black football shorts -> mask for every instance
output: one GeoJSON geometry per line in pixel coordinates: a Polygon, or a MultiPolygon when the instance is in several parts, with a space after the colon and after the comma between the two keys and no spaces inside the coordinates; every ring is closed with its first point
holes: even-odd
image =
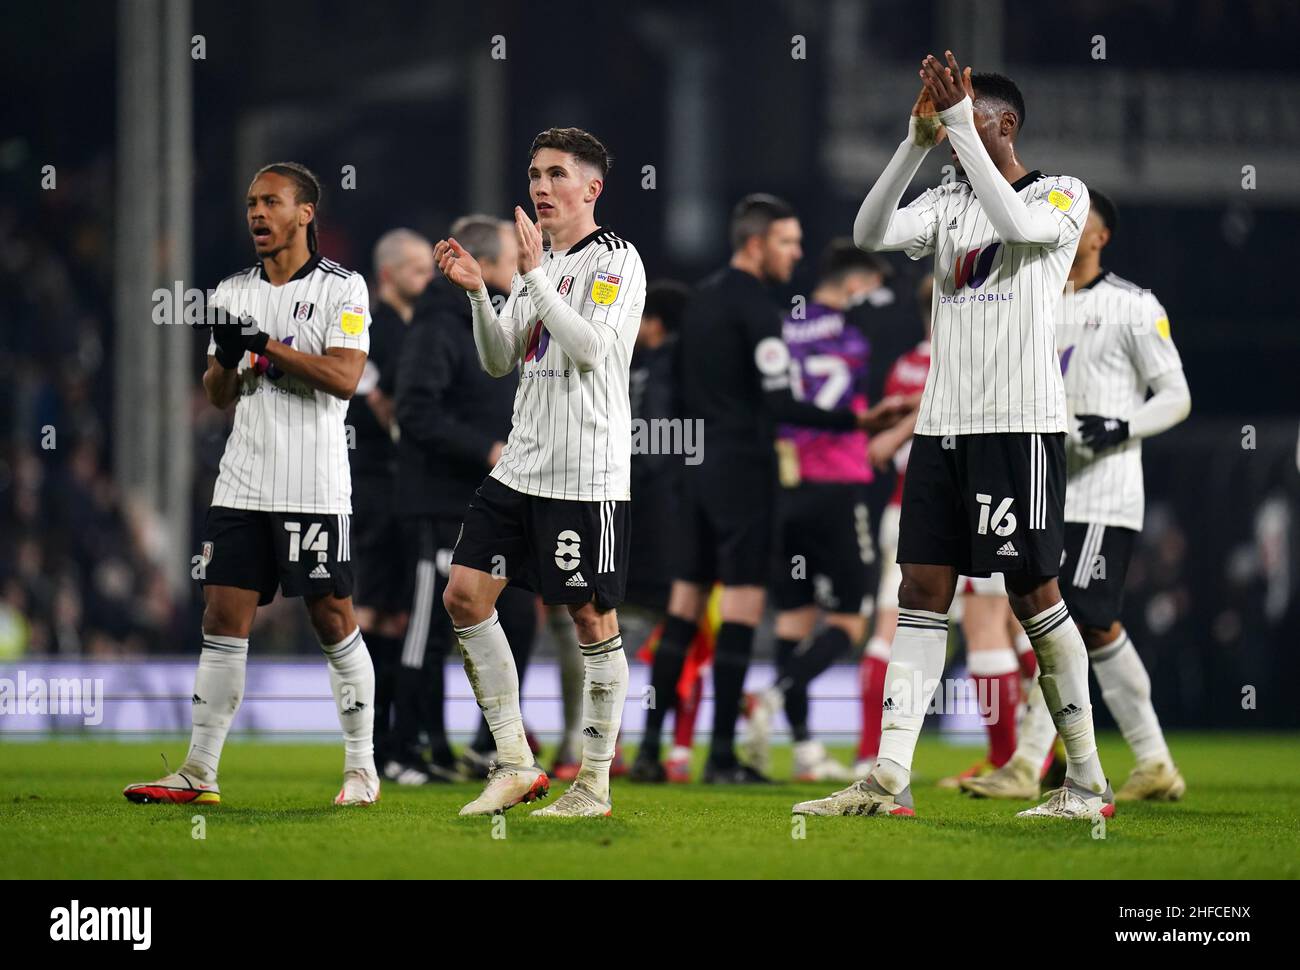
{"type": "Polygon", "coordinates": [[[625,501],[579,501],[542,498],[521,493],[488,476],[478,488],[466,512],[451,563],[509,578],[512,583],[541,594],[546,604],[579,604],[594,600],[599,610],[615,609],[623,600],[628,566],[629,503],[625,501]]]}
{"type": "Polygon", "coordinates": [[[1138,532],[1127,528],[1091,523],[1067,522],[1065,526],[1065,551],[1061,571],[1060,590],[1072,618],[1079,624],[1100,629],[1107,629],[1120,618],[1128,569],[1138,532]]]}
{"type": "Polygon", "coordinates": [[[897,556],[898,563],[951,565],[966,576],[986,577],[996,572],[1041,577],[1056,577],[1060,571],[1064,539],[1065,449],[1063,433],[990,433],[947,436],[915,435],[909,457],[902,501],[897,556]]]}
{"type": "Polygon", "coordinates": [[[684,470],[682,513],[676,522],[665,524],[677,531],[673,578],[707,587],[718,581],[725,586],[767,586],[771,573],[771,558],[775,535],[774,508],[776,481],[775,461],[767,457],[729,456],[716,458],[707,466],[689,467],[684,470]]]}
{"type": "Polygon", "coordinates": [[[350,550],[350,514],[322,514],[259,511],[210,506],[204,526],[199,561],[201,582],[205,585],[227,586],[259,591],[259,606],[273,601],[277,587],[285,597],[351,597],[354,583],[350,550]]]}
{"type": "Polygon", "coordinates": [[[778,489],[776,505],[777,535],[771,586],[774,606],[780,611],[815,605],[830,613],[870,615],[878,581],[879,563],[872,532],[865,484],[806,482],[792,489],[778,489]]]}

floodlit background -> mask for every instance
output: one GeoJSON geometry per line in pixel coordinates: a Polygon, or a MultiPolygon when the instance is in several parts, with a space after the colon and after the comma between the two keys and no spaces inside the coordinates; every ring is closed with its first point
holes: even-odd
{"type": "MultiPolygon", "coordinates": [[[[920,0],[614,4],[130,0],[8,4],[0,60],[5,106],[0,155],[0,674],[47,661],[189,658],[172,678],[120,690],[188,693],[202,601],[189,569],[230,419],[206,404],[199,381],[205,343],[190,327],[153,324],[155,290],[204,289],[253,260],[242,216],[248,178],[265,162],[299,159],[322,177],[321,250],[346,266],[370,272],[370,247],[385,229],[406,225],[437,239],[457,215],[526,203],[526,147],[540,128],[570,124],[593,130],[617,156],[598,217],[638,245],[650,277],[695,281],[726,259],[726,215],[741,194],[763,190],[789,198],[804,220],[806,265],[779,300],[808,290],[815,255],[832,236],[848,234],[860,200],[904,133],[921,55],[951,46],[965,65],[1012,74],[1028,102],[1020,154],[1028,167],[1074,174],[1117,200],[1122,218],[1104,265],[1156,293],[1168,310],[1194,398],[1190,420],[1146,444],[1147,522],[1130,577],[1126,620],[1152,675],[1158,713],[1168,727],[1296,726],[1300,713],[1276,688],[1296,680],[1300,617],[1300,329],[1294,287],[1300,253],[1300,68],[1285,46],[1300,32],[1300,5],[1284,0],[1085,0],[1036,2],[920,0]],[[1258,688],[1258,707],[1242,709],[1243,686],[1258,688]]],[[[252,654],[311,665],[296,689],[319,693],[326,730],[334,727],[318,650],[299,603],[280,601],[260,613],[252,654]]],[[[911,289],[926,266],[895,258],[900,350],[921,337],[911,289]]],[[[855,727],[856,703],[813,709],[818,728],[855,727]]],[[[544,663],[524,690],[550,709],[553,690],[544,663]]],[[[906,198],[939,180],[946,152],[935,152],[906,198]]],[[[813,692],[853,693],[848,669],[813,692]]],[[[135,713],[164,727],[171,702],[135,713]]]]}

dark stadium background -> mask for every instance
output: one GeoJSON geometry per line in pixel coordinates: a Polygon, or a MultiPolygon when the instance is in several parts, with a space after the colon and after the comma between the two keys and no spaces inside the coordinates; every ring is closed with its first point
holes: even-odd
{"type": "MultiPolygon", "coordinates": [[[[790,292],[806,292],[813,256],[832,235],[847,235],[862,194],[904,131],[917,58],[949,45],[978,69],[1002,69],[1022,82],[1029,108],[1021,154],[1031,168],[1066,170],[1105,190],[1121,205],[1121,227],[1104,263],[1157,293],[1169,310],[1195,402],[1191,420],[1146,445],[1149,517],[1129,586],[1128,621],[1151,672],[1158,712],[1169,726],[1296,726],[1300,709],[1277,696],[1277,685],[1294,682],[1300,620],[1300,330],[1295,301],[1300,201],[1300,68],[1286,49],[1300,30],[1300,5],[1289,2],[788,2],[618,4],[199,2],[177,31],[204,36],[206,58],[191,64],[192,210],[177,215],[190,249],[184,285],[205,288],[252,259],[242,219],[242,192],[257,165],[287,157],[308,163],[325,181],[322,248],[343,264],[368,270],[370,246],[384,229],[406,224],[436,239],[459,213],[526,203],[526,148],[537,129],[563,123],[593,129],[617,156],[600,217],[640,247],[651,278],[697,279],[726,258],[725,215],[741,194],[762,189],[791,199],[803,218],[807,258],[790,292]],[[1242,709],[1242,685],[1259,688],[1258,709],[1242,709]],[[356,189],[340,189],[342,166],[356,166],[356,189]],[[490,59],[493,35],[506,37],[506,59],[490,59]],[[641,189],[643,165],[655,165],[656,189],[641,189]],[[806,38],[807,58],[791,58],[793,36],[806,38]],[[1256,188],[1242,188],[1243,165],[1255,165],[1256,188]],[[1093,35],[1105,37],[1106,60],[1093,59],[1093,35]]],[[[139,0],[133,19],[109,2],[8,5],[1,44],[5,121],[0,130],[0,272],[5,302],[0,337],[0,659],[193,653],[200,604],[184,558],[165,556],[167,526],[139,485],[167,481],[168,448],[138,445],[143,428],[189,435],[191,529],[206,506],[227,425],[201,397],[202,342],[191,333],[182,407],[162,405],[148,294],[176,277],[159,270],[177,240],[164,236],[134,247],[128,218],[164,191],[165,171],[127,163],[120,98],[160,40],[148,14],[157,0],[139,0]],[[57,190],[40,190],[44,165],[56,166],[57,190]],[[57,429],[57,448],[41,447],[45,427],[57,429]]],[[[299,608],[273,608],[256,635],[255,654],[316,651],[299,608]]],[[[905,299],[923,265],[897,259],[895,287],[905,299]]],[[[153,92],[162,106],[169,81],[161,74],[153,92]]]]}

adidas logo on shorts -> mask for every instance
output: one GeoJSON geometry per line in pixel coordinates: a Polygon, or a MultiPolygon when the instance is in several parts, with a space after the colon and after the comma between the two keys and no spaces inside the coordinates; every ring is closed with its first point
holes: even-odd
{"type": "Polygon", "coordinates": [[[324,564],[320,563],[313,569],[309,575],[309,579],[327,579],[331,578],[329,573],[324,564]]]}
{"type": "Polygon", "coordinates": [[[575,572],[567,581],[565,585],[568,587],[580,587],[585,588],[589,585],[582,576],[580,572],[575,572]]]}
{"type": "Polygon", "coordinates": [[[1019,555],[1012,542],[1008,541],[1003,546],[998,549],[996,554],[1000,556],[1011,556],[1015,557],[1019,555]]]}

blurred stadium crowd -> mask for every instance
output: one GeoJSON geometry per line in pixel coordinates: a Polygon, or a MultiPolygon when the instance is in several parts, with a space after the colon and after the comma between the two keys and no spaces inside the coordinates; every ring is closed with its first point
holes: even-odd
{"type": "Polygon", "coordinates": [[[0,337],[0,411],[6,416],[0,471],[0,657],[39,654],[107,656],[166,649],[182,605],[172,601],[156,557],[158,524],[151,510],[122,495],[113,482],[107,459],[112,440],[110,369],[104,363],[110,338],[111,272],[112,155],[108,151],[65,175],[68,191],[45,193],[28,203],[8,201],[0,210],[0,274],[10,309],[0,337]]]}

